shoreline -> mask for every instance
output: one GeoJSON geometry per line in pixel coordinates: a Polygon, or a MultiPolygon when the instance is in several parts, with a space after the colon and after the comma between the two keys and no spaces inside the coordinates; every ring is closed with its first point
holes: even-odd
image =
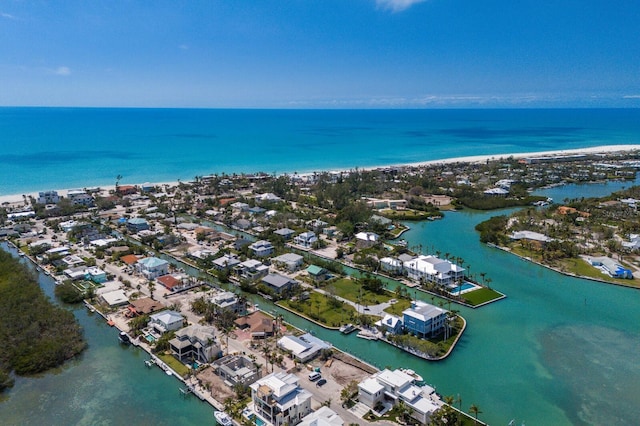
{"type": "MultiPolygon", "coordinates": [[[[546,157],[564,155],[591,154],[607,154],[640,151],[640,144],[631,144],[627,145],[604,145],[600,146],[571,149],[534,152],[504,153],[457,157],[398,164],[388,164],[375,166],[357,167],[360,170],[365,170],[369,171],[374,170],[393,167],[424,167],[460,163],[478,163],[508,158],[546,157]]],[[[23,201],[23,196],[37,198],[39,191],[44,191],[53,190],[50,188],[42,188],[41,190],[15,194],[0,195],[0,205],[13,204],[21,204],[23,201]]],[[[85,185],[84,188],[89,188],[96,187],[101,189],[100,193],[108,193],[115,190],[115,185],[85,185]]],[[[176,181],[150,182],[155,186],[164,185],[177,186],[181,181],[177,180],[176,181]]],[[[76,188],[54,189],[61,196],[66,197],[69,191],[82,188],[74,187],[76,188]]],[[[345,172],[356,169],[337,169],[325,170],[322,172],[345,172]]],[[[300,176],[312,175],[312,172],[296,173],[300,176]]],[[[121,185],[138,185],[142,184],[124,183],[121,185]]],[[[293,174],[287,172],[278,174],[280,175],[293,174]]]]}

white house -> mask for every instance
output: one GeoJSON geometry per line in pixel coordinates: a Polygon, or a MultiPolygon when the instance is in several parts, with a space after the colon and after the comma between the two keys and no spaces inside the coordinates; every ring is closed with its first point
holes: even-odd
{"type": "Polygon", "coordinates": [[[294,243],[300,246],[307,248],[311,248],[314,243],[318,241],[316,234],[312,231],[308,231],[300,234],[294,237],[294,243]]]}
{"type": "Polygon", "coordinates": [[[429,386],[420,386],[415,383],[415,378],[404,372],[397,369],[393,371],[386,369],[377,373],[366,379],[358,385],[358,393],[359,401],[373,410],[379,402],[380,404],[392,406],[402,401],[411,412],[411,416],[423,424],[428,424],[431,414],[440,408],[443,404],[435,393],[435,390],[429,386]]]}
{"type": "Polygon", "coordinates": [[[173,355],[179,360],[184,361],[192,359],[202,363],[207,363],[221,355],[220,346],[215,342],[215,327],[194,324],[177,330],[174,338],[169,341],[170,348],[173,355]]]}
{"type": "Polygon", "coordinates": [[[265,240],[261,240],[253,243],[249,245],[249,249],[256,255],[254,256],[262,257],[270,255],[274,252],[274,247],[271,242],[265,240]]]}
{"type": "Polygon", "coordinates": [[[334,411],[330,408],[326,406],[322,406],[317,410],[305,416],[299,424],[299,426],[344,426],[344,420],[334,411]]]}
{"type": "Polygon", "coordinates": [[[360,247],[370,247],[374,245],[379,241],[379,237],[376,233],[370,232],[360,232],[355,235],[356,240],[356,244],[360,247]]]}
{"type": "Polygon", "coordinates": [[[311,393],[299,386],[297,376],[283,372],[276,372],[256,381],[250,386],[252,402],[250,403],[249,407],[259,419],[269,426],[297,425],[304,417],[311,412],[311,393]]]}
{"type": "Polygon", "coordinates": [[[418,257],[404,262],[403,267],[408,277],[417,281],[422,280],[436,283],[442,285],[446,285],[455,282],[456,280],[464,278],[464,273],[465,269],[447,260],[443,260],[435,256],[429,255],[422,255],[418,257]]]}
{"type": "Polygon", "coordinates": [[[181,313],[174,311],[170,310],[166,310],[151,315],[148,325],[152,327],[162,334],[168,331],[174,331],[182,328],[184,323],[184,319],[181,313]]]}
{"type": "Polygon", "coordinates": [[[293,253],[286,253],[272,259],[273,263],[278,266],[288,270],[292,272],[297,270],[304,262],[303,256],[293,253]]]}
{"type": "Polygon", "coordinates": [[[280,348],[286,351],[290,351],[293,357],[301,363],[305,363],[314,358],[324,349],[330,349],[332,345],[308,333],[298,337],[290,335],[284,336],[278,340],[277,345],[280,348]]]}
{"type": "Polygon", "coordinates": [[[380,259],[380,267],[383,271],[394,274],[401,274],[403,270],[403,262],[398,259],[396,259],[389,257],[385,257],[380,259]]]}

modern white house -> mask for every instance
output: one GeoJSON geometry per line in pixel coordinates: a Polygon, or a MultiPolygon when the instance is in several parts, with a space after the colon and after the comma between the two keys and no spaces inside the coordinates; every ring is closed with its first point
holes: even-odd
{"type": "Polygon", "coordinates": [[[447,260],[444,260],[432,255],[422,256],[403,262],[403,268],[408,278],[418,281],[425,281],[443,285],[454,283],[457,279],[463,279],[465,269],[447,260]]]}
{"type": "Polygon", "coordinates": [[[375,374],[361,382],[358,386],[358,396],[359,402],[374,410],[378,404],[393,406],[402,401],[411,411],[411,416],[423,424],[428,424],[431,414],[440,408],[443,404],[432,387],[424,385],[422,386],[416,385],[414,377],[398,369],[392,371],[385,369],[375,374]]]}
{"type": "Polygon", "coordinates": [[[250,282],[254,282],[258,280],[267,275],[269,271],[269,267],[263,264],[259,261],[254,259],[249,259],[236,265],[233,269],[235,274],[241,279],[246,280],[250,282]]]}
{"type": "Polygon", "coordinates": [[[311,393],[299,386],[297,376],[283,372],[276,372],[254,382],[250,387],[252,401],[249,407],[261,421],[270,426],[274,426],[295,425],[301,422],[303,418],[311,412],[311,393]]]}
{"type": "Polygon", "coordinates": [[[403,263],[401,260],[389,257],[385,257],[380,259],[380,269],[388,273],[395,274],[401,274],[403,270],[403,263]]]}
{"type": "Polygon", "coordinates": [[[136,266],[137,271],[147,278],[147,279],[152,280],[160,276],[168,274],[168,267],[169,265],[167,261],[154,257],[147,257],[137,261],[136,266]]]}
{"type": "Polygon", "coordinates": [[[53,190],[49,191],[45,191],[39,192],[37,202],[39,204],[56,204],[58,203],[60,199],[59,195],[56,190],[53,190]]]}
{"type": "Polygon", "coordinates": [[[261,375],[261,369],[258,368],[252,359],[245,355],[228,355],[215,361],[213,364],[214,371],[231,387],[238,385],[247,386],[259,379],[261,375]]]}
{"type": "Polygon", "coordinates": [[[262,257],[268,256],[273,253],[275,248],[271,242],[264,240],[259,240],[249,245],[249,249],[253,252],[255,256],[262,257]]]}
{"type": "Polygon", "coordinates": [[[225,254],[218,258],[213,261],[213,267],[219,270],[229,270],[231,269],[240,263],[240,261],[235,255],[229,254],[225,254]]]}
{"type": "Polygon", "coordinates": [[[405,331],[416,335],[420,337],[430,337],[438,333],[444,326],[446,322],[447,310],[429,304],[415,299],[411,304],[411,307],[403,311],[403,326],[405,331]]]}
{"type": "Polygon", "coordinates": [[[171,310],[166,310],[150,315],[149,327],[154,328],[158,333],[162,334],[169,331],[174,331],[178,330],[182,328],[184,324],[184,319],[181,313],[171,310]]]}
{"type": "Polygon", "coordinates": [[[318,241],[316,234],[312,231],[308,231],[300,234],[294,237],[294,243],[305,248],[311,248],[314,243],[318,241]]]}
{"type": "Polygon", "coordinates": [[[355,235],[356,241],[357,246],[363,248],[372,246],[378,243],[379,239],[378,234],[371,232],[360,232],[355,235]]]}
{"type": "Polygon", "coordinates": [[[272,259],[273,264],[277,266],[287,270],[291,272],[298,270],[300,266],[302,266],[304,262],[303,256],[293,253],[286,253],[272,259]]]}
{"type": "Polygon", "coordinates": [[[240,306],[238,296],[232,292],[226,291],[217,294],[212,297],[211,302],[216,306],[222,309],[226,309],[232,312],[239,313],[244,312],[244,308],[240,306]]]}

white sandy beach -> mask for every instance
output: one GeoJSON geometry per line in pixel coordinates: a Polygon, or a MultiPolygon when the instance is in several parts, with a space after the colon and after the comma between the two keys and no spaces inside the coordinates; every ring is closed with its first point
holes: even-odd
{"type": "MultiPolygon", "coordinates": [[[[585,154],[606,154],[636,151],[640,150],[640,145],[636,144],[628,145],[607,145],[594,147],[552,151],[511,153],[483,155],[450,158],[411,163],[406,164],[384,165],[359,168],[362,170],[373,170],[386,167],[417,167],[441,164],[466,163],[476,163],[483,162],[505,158],[519,158],[585,154]]],[[[0,205],[23,203],[23,195],[38,198],[38,192],[31,192],[24,194],[17,194],[0,196],[0,205]]],[[[107,186],[100,186],[103,195],[108,195],[110,191],[115,190],[115,185],[109,185],[107,186]]],[[[168,182],[155,183],[156,186],[166,185],[173,186],[178,185],[178,181],[168,182]]],[[[70,189],[57,189],[58,195],[66,197],[67,193],[70,189]]],[[[42,191],[52,190],[49,188],[43,188],[42,191]]],[[[90,182],[87,182],[87,187],[91,187],[90,182]]],[[[121,185],[128,185],[132,183],[124,183],[121,185]]]]}

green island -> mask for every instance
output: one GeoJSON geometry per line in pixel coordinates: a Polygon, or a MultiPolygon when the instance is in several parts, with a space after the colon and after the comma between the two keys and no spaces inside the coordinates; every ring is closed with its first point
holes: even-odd
{"type": "Polygon", "coordinates": [[[54,304],[44,295],[32,273],[16,259],[6,252],[0,249],[0,336],[4,344],[0,347],[0,392],[13,385],[12,373],[21,376],[28,376],[38,374],[61,365],[66,361],[80,354],[87,347],[80,326],[72,313],[54,304]]]}

